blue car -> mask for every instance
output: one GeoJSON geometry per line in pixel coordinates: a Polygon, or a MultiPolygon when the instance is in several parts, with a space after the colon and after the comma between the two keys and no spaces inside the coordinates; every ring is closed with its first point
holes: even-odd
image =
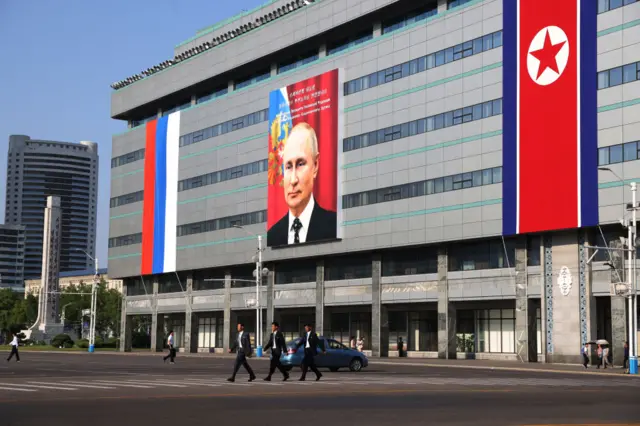
{"type": "MultiPolygon", "coordinates": [[[[368,358],[361,352],[349,348],[335,340],[331,339],[327,339],[322,336],[318,338],[323,341],[326,350],[326,354],[321,353],[320,346],[318,349],[318,354],[315,358],[315,363],[318,368],[327,368],[331,371],[335,372],[342,368],[349,368],[350,371],[357,372],[368,366],[368,358]]],[[[302,347],[296,350],[296,346],[301,341],[301,337],[287,343],[288,353],[281,355],[281,363],[285,369],[290,370],[294,367],[300,367],[304,356],[304,348],[302,347]]]]}

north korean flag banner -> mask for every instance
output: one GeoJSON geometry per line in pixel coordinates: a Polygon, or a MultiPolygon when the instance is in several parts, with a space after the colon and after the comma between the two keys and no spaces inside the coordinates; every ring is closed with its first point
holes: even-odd
{"type": "Polygon", "coordinates": [[[596,40],[597,0],[504,0],[503,85],[503,235],[509,235],[598,225],[597,153],[597,47],[596,40]]]}

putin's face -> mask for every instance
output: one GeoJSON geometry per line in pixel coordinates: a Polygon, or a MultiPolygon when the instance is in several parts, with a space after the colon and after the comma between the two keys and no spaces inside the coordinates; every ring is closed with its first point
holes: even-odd
{"type": "Polygon", "coordinates": [[[283,153],[284,175],[284,190],[286,202],[292,214],[297,218],[303,212],[309,201],[314,189],[314,181],[317,175],[318,167],[318,157],[313,155],[310,139],[309,131],[303,128],[293,130],[288,139],[283,153]]]}

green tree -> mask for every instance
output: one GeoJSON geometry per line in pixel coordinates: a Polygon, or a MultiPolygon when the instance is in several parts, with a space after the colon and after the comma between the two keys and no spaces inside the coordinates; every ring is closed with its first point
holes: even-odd
{"type": "MultiPolygon", "coordinates": [[[[97,299],[96,334],[105,336],[111,332],[118,336],[120,320],[120,313],[122,300],[122,296],[118,291],[111,289],[107,289],[106,282],[102,279],[97,287],[97,299]]],[[[79,336],[81,329],[83,320],[82,315],[82,310],[90,309],[91,305],[91,300],[92,284],[86,284],[82,281],[76,285],[72,285],[65,288],[61,294],[60,305],[62,307],[66,306],[65,311],[65,322],[68,324],[73,324],[79,336]]],[[[85,321],[90,320],[87,317],[85,321]]]]}
{"type": "Polygon", "coordinates": [[[26,328],[34,324],[37,318],[38,306],[38,299],[30,293],[26,298],[16,300],[11,311],[11,324],[20,324],[26,328]]]}

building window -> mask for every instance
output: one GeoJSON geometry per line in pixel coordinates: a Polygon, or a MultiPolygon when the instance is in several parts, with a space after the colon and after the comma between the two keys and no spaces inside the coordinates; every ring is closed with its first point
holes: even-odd
{"type": "Polygon", "coordinates": [[[191,101],[187,101],[189,102],[183,103],[181,104],[169,109],[165,110],[162,111],[162,116],[167,116],[175,112],[179,111],[184,110],[191,107],[191,101]]]}
{"type": "Polygon", "coordinates": [[[313,62],[319,59],[319,54],[316,50],[315,52],[304,54],[285,62],[278,65],[278,74],[284,73],[303,66],[313,62]]]}
{"type": "Polygon", "coordinates": [[[186,275],[182,274],[169,273],[157,276],[158,282],[158,293],[167,293],[182,292],[186,291],[186,283],[187,279],[186,275]]]}
{"type": "Polygon", "coordinates": [[[372,28],[351,37],[334,42],[328,43],[327,48],[327,55],[332,55],[343,51],[366,42],[373,39],[373,32],[372,28]]]}
{"type": "Polygon", "coordinates": [[[457,125],[464,123],[478,120],[502,114],[502,98],[490,101],[479,104],[447,112],[401,124],[346,138],[343,141],[343,151],[346,152],[396,140],[457,125]]]}
{"type": "Polygon", "coordinates": [[[515,266],[515,241],[511,239],[503,242],[501,238],[497,240],[481,241],[479,242],[454,244],[451,248],[449,254],[449,271],[460,271],[507,268],[515,266]],[[508,258],[504,253],[508,253],[508,258]]]}
{"type": "Polygon", "coordinates": [[[142,233],[137,233],[139,234],[134,234],[115,237],[109,239],[109,248],[113,248],[137,244],[142,244],[142,233]]]}
{"type": "Polygon", "coordinates": [[[326,259],[325,268],[325,280],[328,281],[369,278],[372,278],[372,260],[370,256],[364,255],[366,256],[350,256],[330,257],[326,259]]]}
{"type": "Polygon", "coordinates": [[[382,255],[382,276],[388,277],[393,276],[397,276],[423,274],[437,273],[437,249],[433,248],[416,248],[385,252],[382,255]]]}
{"type": "Polygon", "coordinates": [[[142,201],[144,197],[144,191],[136,191],[138,192],[122,195],[123,196],[114,197],[110,199],[110,208],[113,208],[133,203],[142,201]]]}
{"type": "Polygon", "coordinates": [[[502,46],[502,31],[498,31],[470,41],[465,42],[443,50],[367,75],[344,83],[344,95],[346,96],[419,73],[435,67],[443,65],[502,46]]]}
{"type": "Polygon", "coordinates": [[[347,194],[343,195],[343,208],[346,209],[422,196],[485,185],[497,184],[502,182],[502,167],[494,168],[454,175],[445,177],[410,183],[393,187],[381,188],[358,193],[347,194]]]}
{"type": "Polygon", "coordinates": [[[218,317],[199,317],[198,322],[198,347],[203,349],[218,348],[223,347],[223,334],[224,322],[222,318],[218,317]]]}
{"type": "Polygon", "coordinates": [[[527,266],[541,266],[540,249],[541,251],[542,238],[541,236],[527,236],[527,266]]]}
{"type": "Polygon", "coordinates": [[[188,235],[211,232],[231,228],[235,226],[245,226],[262,223],[266,222],[266,210],[242,214],[210,220],[177,226],[177,236],[180,237],[188,235]]]}
{"type": "Polygon", "coordinates": [[[636,2],[639,0],[598,0],[598,13],[604,13],[636,2]]]}
{"type": "Polygon", "coordinates": [[[602,166],[630,161],[634,161],[640,158],[640,154],[638,151],[640,148],[640,144],[634,141],[623,144],[615,145],[598,149],[598,165],[602,166]]]}
{"type": "Polygon", "coordinates": [[[471,2],[473,0],[448,0],[447,4],[447,8],[450,9],[454,9],[452,8],[458,7],[467,3],[471,2]]]}
{"type": "Polygon", "coordinates": [[[275,268],[275,284],[286,284],[301,283],[316,282],[316,260],[297,260],[293,262],[285,262],[277,264],[275,268]]]}
{"type": "Polygon", "coordinates": [[[267,169],[268,160],[261,160],[251,163],[245,164],[195,177],[190,178],[179,181],[178,186],[178,191],[184,191],[214,184],[251,175],[265,172],[267,169]]]}
{"type": "Polygon", "coordinates": [[[129,279],[125,279],[126,288],[127,292],[127,296],[134,296],[152,294],[153,292],[153,287],[151,282],[145,283],[141,279],[137,278],[131,278],[129,279]]]}
{"type": "Polygon", "coordinates": [[[382,34],[386,34],[427,19],[428,18],[437,15],[438,9],[437,2],[430,2],[430,4],[419,9],[411,12],[403,16],[384,21],[382,24],[382,34]]]}
{"type": "Polygon", "coordinates": [[[157,114],[153,114],[138,120],[132,120],[131,123],[131,127],[134,128],[142,125],[148,123],[146,122],[152,121],[157,118],[157,114]]]}
{"type": "Polygon", "coordinates": [[[186,146],[228,133],[235,130],[254,125],[267,121],[268,117],[268,110],[264,109],[235,119],[229,120],[225,122],[203,129],[184,135],[180,137],[180,147],[186,146]]]}
{"type": "Polygon", "coordinates": [[[192,284],[193,291],[224,289],[225,285],[225,273],[223,269],[202,269],[193,271],[192,284]]]}
{"type": "Polygon", "coordinates": [[[260,82],[270,78],[271,74],[270,69],[265,69],[258,72],[249,77],[239,81],[235,85],[235,90],[239,90],[260,82]]]}
{"type": "Polygon", "coordinates": [[[477,319],[477,343],[478,345],[477,352],[484,353],[515,353],[515,309],[497,309],[483,310],[485,309],[476,311],[477,319]]]}
{"type": "Polygon", "coordinates": [[[220,88],[201,96],[198,96],[196,100],[196,104],[200,104],[227,94],[228,92],[228,86],[223,87],[225,88],[220,88]]]}
{"type": "Polygon", "coordinates": [[[116,157],[112,158],[111,163],[111,168],[115,168],[134,162],[144,159],[145,149],[139,149],[139,150],[132,152],[116,157]]]}

